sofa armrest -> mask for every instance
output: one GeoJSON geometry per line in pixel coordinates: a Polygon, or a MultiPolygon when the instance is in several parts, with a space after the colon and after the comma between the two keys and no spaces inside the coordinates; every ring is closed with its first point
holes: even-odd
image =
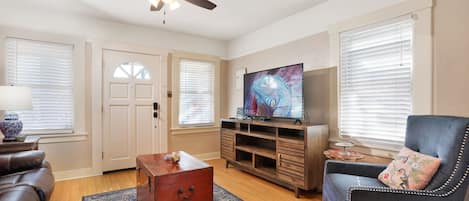
{"type": "Polygon", "coordinates": [[[29,170],[37,168],[40,168],[43,164],[44,159],[46,154],[42,151],[22,151],[24,152],[19,152],[7,154],[1,154],[0,157],[0,175],[4,175],[22,171],[29,170]]]}
{"type": "Polygon", "coordinates": [[[352,175],[369,177],[376,178],[377,178],[380,173],[387,167],[387,165],[381,164],[362,163],[352,162],[348,162],[331,160],[327,160],[325,164],[325,174],[336,173],[352,175]]]}

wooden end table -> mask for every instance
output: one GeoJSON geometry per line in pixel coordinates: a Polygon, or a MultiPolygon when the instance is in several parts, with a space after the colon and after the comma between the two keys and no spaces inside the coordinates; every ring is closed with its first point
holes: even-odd
{"type": "Polygon", "coordinates": [[[0,139],[0,154],[11,153],[23,151],[36,150],[38,150],[38,146],[40,138],[39,136],[27,136],[25,137],[21,137],[17,138],[17,141],[8,142],[4,142],[0,139]]]}
{"type": "Polygon", "coordinates": [[[188,154],[182,151],[179,151],[180,157],[180,161],[177,163],[164,159],[166,154],[161,154],[141,155],[137,157],[137,201],[213,201],[213,167],[204,162],[199,160],[188,154]]]}

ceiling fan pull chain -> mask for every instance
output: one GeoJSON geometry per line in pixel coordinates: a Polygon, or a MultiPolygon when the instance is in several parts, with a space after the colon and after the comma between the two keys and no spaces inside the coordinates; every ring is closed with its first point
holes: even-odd
{"type": "Polygon", "coordinates": [[[166,22],[165,20],[166,16],[166,8],[164,8],[164,10],[163,15],[164,13],[163,20],[163,24],[167,23],[166,22]]]}

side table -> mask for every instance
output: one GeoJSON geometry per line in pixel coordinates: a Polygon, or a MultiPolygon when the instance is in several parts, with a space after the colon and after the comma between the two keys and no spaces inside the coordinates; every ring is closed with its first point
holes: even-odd
{"type": "Polygon", "coordinates": [[[34,150],[38,150],[38,146],[40,138],[39,136],[27,136],[23,138],[18,138],[18,141],[6,142],[0,141],[0,154],[11,153],[23,151],[34,150]]]}
{"type": "Polygon", "coordinates": [[[353,151],[349,151],[349,154],[344,156],[345,155],[341,154],[342,151],[338,149],[332,149],[334,148],[324,151],[324,155],[329,159],[346,161],[351,162],[361,162],[379,164],[389,164],[392,160],[391,158],[387,158],[383,157],[369,155],[353,151]]]}

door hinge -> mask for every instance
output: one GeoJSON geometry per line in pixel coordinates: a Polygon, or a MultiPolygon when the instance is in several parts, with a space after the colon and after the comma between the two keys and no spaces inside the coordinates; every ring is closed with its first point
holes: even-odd
{"type": "Polygon", "coordinates": [[[104,152],[102,152],[102,160],[104,160],[104,152]]]}

